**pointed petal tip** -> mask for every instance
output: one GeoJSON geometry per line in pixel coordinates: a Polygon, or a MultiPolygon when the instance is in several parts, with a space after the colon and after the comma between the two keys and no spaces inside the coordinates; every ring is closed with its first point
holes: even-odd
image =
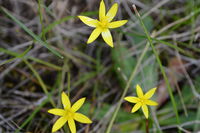
{"type": "Polygon", "coordinates": [[[80,99],[84,101],[82,102],[85,102],[86,98],[87,97],[83,97],[80,99]]]}
{"type": "Polygon", "coordinates": [[[158,106],[158,103],[154,101],[155,103],[155,104],[151,106],[158,106]]]}
{"type": "Polygon", "coordinates": [[[62,94],[63,95],[67,94],[63,91],[62,94]]]}
{"type": "Polygon", "coordinates": [[[125,99],[123,100],[128,101],[129,97],[130,97],[132,96],[128,96],[123,98],[125,99]]]}
{"type": "Polygon", "coordinates": [[[141,87],[140,86],[139,84],[136,84],[136,88],[137,86],[141,87]]]}
{"type": "Polygon", "coordinates": [[[116,6],[120,5],[116,2],[112,5],[116,6]]]}
{"type": "Polygon", "coordinates": [[[52,133],[56,132],[57,130],[56,131],[53,127],[52,129],[52,133]]]}
{"type": "Polygon", "coordinates": [[[109,44],[107,43],[112,49],[114,47],[113,44],[109,44]]]}
{"type": "Polygon", "coordinates": [[[128,21],[129,20],[124,20],[124,24],[126,24],[128,21]]]}
{"type": "Polygon", "coordinates": [[[56,132],[58,129],[55,129],[53,126],[52,128],[52,133],[56,132]]]}
{"type": "Polygon", "coordinates": [[[91,124],[92,122],[92,120],[88,119],[87,124],[91,124]]]}
{"type": "Polygon", "coordinates": [[[90,42],[88,38],[87,43],[88,44],[92,43],[91,42],[91,40],[90,42]]]}
{"type": "Polygon", "coordinates": [[[51,114],[52,114],[52,109],[49,109],[47,112],[51,114]]]}
{"type": "Polygon", "coordinates": [[[61,97],[63,97],[67,96],[67,98],[69,98],[67,94],[63,91],[61,95],[61,97]]]}
{"type": "Polygon", "coordinates": [[[135,113],[137,111],[131,110],[131,113],[135,113]]]}
{"type": "Polygon", "coordinates": [[[109,44],[110,47],[113,48],[114,48],[114,45],[113,44],[109,44]]]}
{"type": "Polygon", "coordinates": [[[76,17],[78,17],[81,21],[82,17],[85,17],[80,15],[76,17]]]}

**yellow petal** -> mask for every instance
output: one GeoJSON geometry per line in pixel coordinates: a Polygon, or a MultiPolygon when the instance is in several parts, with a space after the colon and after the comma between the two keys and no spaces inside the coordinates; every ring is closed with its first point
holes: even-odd
{"type": "Polygon", "coordinates": [[[144,95],[142,90],[140,86],[137,84],[136,87],[136,92],[139,98],[143,97],[143,95],[144,95]]]}
{"type": "Polygon", "coordinates": [[[69,98],[64,91],[63,93],[62,91],[62,97],[61,95],[63,107],[66,109],[67,109],[71,108],[71,104],[69,98]]]}
{"type": "Polygon", "coordinates": [[[79,113],[75,113],[74,119],[79,122],[84,123],[92,123],[92,122],[88,117],[84,115],[79,113]]]}
{"type": "Polygon", "coordinates": [[[148,107],[146,105],[142,105],[142,110],[146,118],[148,119],[148,107]]]}
{"type": "Polygon", "coordinates": [[[75,103],[73,105],[71,109],[75,112],[80,109],[80,108],[83,104],[84,103],[86,98],[82,98],[80,99],[75,103]]]}
{"type": "Polygon", "coordinates": [[[58,130],[67,122],[67,118],[65,117],[60,117],[55,123],[53,126],[52,131],[52,132],[56,132],[58,130]]]}
{"type": "Polygon", "coordinates": [[[52,109],[48,110],[48,114],[49,113],[60,116],[64,116],[66,112],[64,111],[66,110],[60,109],[54,108],[56,109],[52,109]]]}
{"type": "Polygon", "coordinates": [[[115,17],[118,10],[118,4],[116,2],[110,9],[106,15],[107,18],[109,22],[112,21],[113,18],[115,17]]]}
{"type": "Polygon", "coordinates": [[[105,17],[106,8],[105,10],[105,4],[103,0],[101,0],[99,10],[99,19],[100,21],[104,19],[105,17]]]}
{"type": "Polygon", "coordinates": [[[69,118],[68,123],[71,133],[76,133],[76,127],[75,123],[73,119],[70,119],[69,118]]]}
{"type": "Polygon", "coordinates": [[[156,88],[153,88],[150,90],[144,95],[145,99],[147,99],[151,98],[154,94],[156,90],[156,88]]]}
{"type": "Polygon", "coordinates": [[[111,34],[109,30],[107,29],[105,30],[101,33],[104,40],[109,46],[113,47],[113,42],[111,34]]]}
{"type": "Polygon", "coordinates": [[[78,16],[81,21],[87,25],[91,27],[96,27],[98,24],[98,20],[93,19],[85,16],[78,16]]]}
{"type": "Polygon", "coordinates": [[[100,34],[102,30],[100,29],[102,28],[97,28],[95,29],[94,29],[89,38],[87,42],[88,43],[92,43],[95,39],[96,41],[96,39],[100,34]]]}
{"type": "Polygon", "coordinates": [[[141,106],[141,105],[140,101],[139,103],[136,103],[132,109],[131,112],[133,113],[137,111],[141,106]]]}
{"type": "Polygon", "coordinates": [[[139,98],[130,96],[126,97],[123,99],[125,100],[132,103],[137,103],[139,100],[139,98]]]}
{"type": "Polygon", "coordinates": [[[116,28],[120,27],[128,22],[128,20],[120,20],[122,21],[118,21],[112,22],[108,24],[108,28],[116,28]]]}
{"type": "Polygon", "coordinates": [[[153,106],[157,106],[159,104],[156,102],[151,100],[147,100],[146,99],[145,104],[153,106]]]}

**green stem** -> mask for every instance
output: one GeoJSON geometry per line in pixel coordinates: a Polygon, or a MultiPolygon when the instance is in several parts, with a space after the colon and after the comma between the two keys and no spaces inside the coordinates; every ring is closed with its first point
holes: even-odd
{"type": "Polygon", "coordinates": [[[129,88],[132,81],[135,76],[138,69],[142,61],[142,60],[144,57],[150,45],[149,44],[148,42],[144,49],[141,55],[140,56],[138,61],[135,67],[132,72],[130,77],[127,83],[122,95],[120,99],[113,115],[110,122],[109,123],[108,127],[106,131],[106,133],[110,133],[112,127],[114,122],[119,110],[125,96],[128,90],[128,88],[129,88]]]}
{"type": "Polygon", "coordinates": [[[139,13],[136,8],[134,4],[133,7],[133,8],[135,11],[139,20],[140,20],[140,23],[145,33],[152,48],[153,52],[156,57],[156,59],[158,63],[162,74],[166,83],[167,87],[170,97],[171,101],[172,101],[173,107],[176,117],[177,124],[180,124],[179,116],[176,103],[172,92],[173,92],[171,86],[170,88],[170,84],[167,77],[166,73],[162,65],[161,61],[155,48],[152,42],[152,40],[142,20],[139,13]]]}
{"type": "Polygon", "coordinates": [[[43,40],[47,41],[46,40],[44,29],[45,29],[44,26],[42,13],[41,4],[44,2],[42,0],[38,0],[38,7],[39,17],[42,28],[42,36],[43,40]]]}
{"type": "Polygon", "coordinates": [[[68,75],[67,77],[68,79],[67,78],[68,82],[67,81],[68,87],[67,86],[68,89],[68,95],[70,98],[70,89],[71,91],[70,82],[71,76],[69,70],[68,73],[67,72],[68,75]]]}

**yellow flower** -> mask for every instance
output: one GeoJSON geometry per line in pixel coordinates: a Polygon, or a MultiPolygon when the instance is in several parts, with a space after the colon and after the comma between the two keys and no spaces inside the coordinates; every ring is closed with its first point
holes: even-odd
{"type": "Polygon", "coordinates": [[[75,112],[80,109],[80,108],[83,104],[85,100],[85,98],[83,98],[79,99],[76,103],[74,103],[72,107],[69,99],[67,95],[63,92],[62,94],[62,98],[61,98],[64,109],[60,109],[56,108],[48,110],[49,113],[56,115],[61,116],[55,123],[53,126],[52,131],[52,132],[56,132],[58,130],[67,122],[70,129],[71,133],[76,133],[76,129],[75,120],[82,123],[92,123],[92,121],[86,116],[80,113],[75,112]]]}
{"type": "Polygon", "coordinates": [[[120,27],[128,22],[126,21],[128,20],[123,20],[119,21],[111,22],[116,15],[118,9],[118,5],[119,4],[115,3],[106,14],[105,4],[103,0],[102,0],[100,4],[99,11],[99,21],[95,19],[90,18],[85,16],[78,16],[82,22],[91,27],[93,27],[95,28],[91,34],[87,42],[87,43],[91,43],[101,34],[104,40],[109,46],[113,47],[113,41],[112,36],[109,30],[109,28],[116,28],[120,27]]]}
{"type": "Polygon", "coordinates": [[[159,104],[158,103],[154,101],[150,100],[148,100],[152,97],[156,90],[156,88],[153,88],[150,90],[145,94],[143,94],[143,92],[140,86],[138,85],[136,85],[136,92],[138,97],[129,96],[124,98],[126,101],[133,103],[136,103],[132,109],[131,113],[132,112],[133,113],[137,111],[141,106],[142,108],[142,110],[146,118],[148,119],[148,109],[147,105],[155,106],[159,104]]]}

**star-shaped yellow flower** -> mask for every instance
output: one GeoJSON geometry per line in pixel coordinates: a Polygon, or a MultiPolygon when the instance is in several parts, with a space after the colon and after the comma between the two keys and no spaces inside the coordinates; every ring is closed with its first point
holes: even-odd
{"type": "Polygon", "coordinates": [[[67,95],[63,92],[62,94],[62,98],[61,98],[64,109],[60,109],[56,108],[48,110],[49,113],[56,115],[61,116],[55,123],[53,126],[52,131],[52,132],[56,132],[58,130],[67,122],[70,129],[71,133],[76,133],[76,129],[75,120],[82,123],[92,123],[92,121],[86,116],[80,113],[75,112],[80,109],[80,108],[83,104],[85,100],[85,98],[83,98],[79,99],[76,103],[74,103],[72,107],[69,99],[67,95]]]}
{"type": "Polygon", "coordinates": [[[90,18],[85,16],[78,16],[82,22],[91,27],[95,27],[95,28],[91,34],[87,42],[87,43],[91,43],[101,34],[104,40],[109,46],[113,47],[113,41],[112,36],[109,30],[109,28],[117,28],[127,23],[127,20],[123,20],[119,21],[111,22],[115,16],[117,12],[118,8],[118,4],[116,3],[114,4],[106,14],[105,4],[103,0],[101,0],[100,6],[99,9],[99,21],[95,19],[90,18]]]}
{"type": "Polygon", "coordinates": [[[150,90],[145,94],[143,94],[143,92],[140,86],[138,85],[136,85],[136,92],[138,97],[129,96],[124,98],[126,101],[133,103],[136,103],[132,109],[131,113],[132,112],[133,113],[137,111],[141,106],[142,108],[142,110],[146,118],[148,119],[149,113],[148,114],[148,109],[147,105],[155,106],[159,104],[158,103],[154,101],[150,100],[148,100],[152,97],[156,90],[156,88],[153,88],[150,90]]]}

